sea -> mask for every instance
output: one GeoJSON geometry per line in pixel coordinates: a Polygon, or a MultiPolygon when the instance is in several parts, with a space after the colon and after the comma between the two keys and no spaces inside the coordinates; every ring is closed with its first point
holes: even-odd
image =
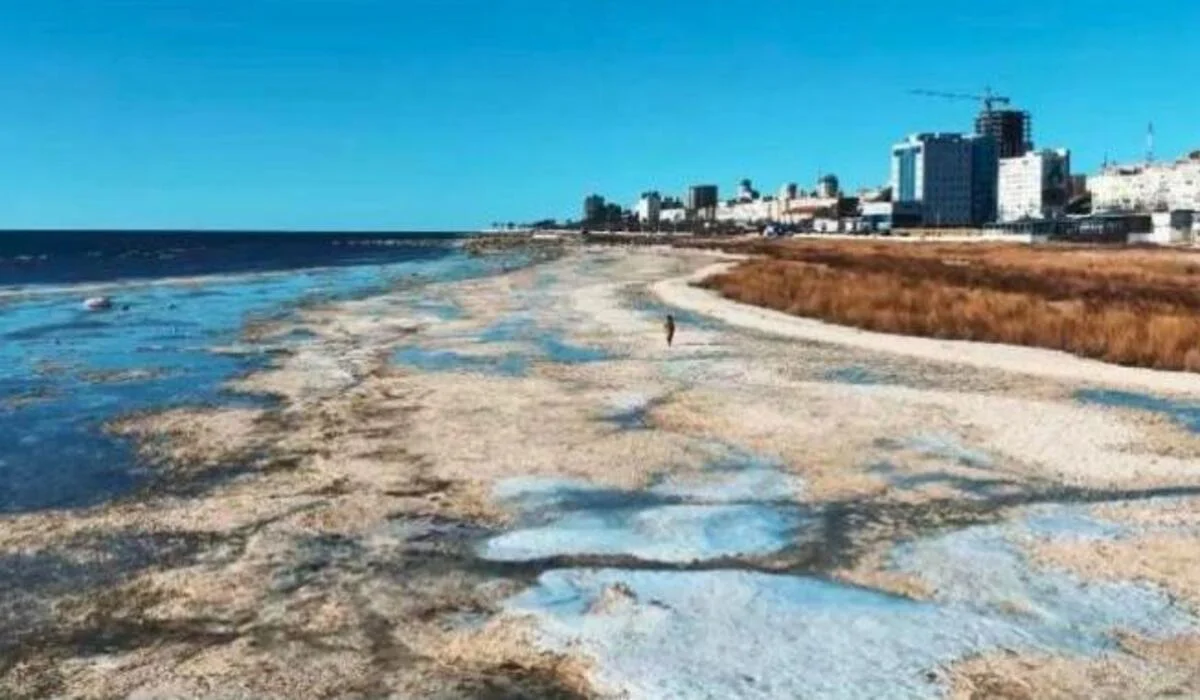
{"type": "Polygon", "coordinates": [[[482,276],[525,263],[520,254],[472,256],[462,247],[468,234],[448,233],[82,232],[0,232],[0,514],[91,506],[132,493],[148,482],[152,473],[139,459],[131,441],[110,434],[105,426],[124,415],[183,406],[257,404],[268,400],[227,390],[228,381],[271,362],[269,353],[223,353],[216,350],[238,344],[246,324],[289,316],[307,304],[364,297],[401,284],[410,286],[482,276]],[[87,311],[83,300],[98,296],[111,297],[112,309],[87,311]]]}

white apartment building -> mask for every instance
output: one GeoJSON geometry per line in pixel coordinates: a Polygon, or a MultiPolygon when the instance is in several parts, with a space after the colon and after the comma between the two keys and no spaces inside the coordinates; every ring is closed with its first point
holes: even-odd
{"type": "Polygon", "coordinates": [[[751,224],[766,222],[774,219],[777,211],[776,200],[772,199],[754,199],[745,201],[725,202],[719,202],[714,217],[718,222],[751,224]]]}
{"type": "Polygon", "coordinates": [[[1033,151],[1019,157],[999,159],[998,196],[998,220],[1003,223],[1022,220],[1055,218],[1063,215],[1070,193],[1070,153],[1065,149],[1033,151]]]}
{"type": "Polygon", "coordinates": [[[1092,195],[1094,211],[1126,211],[1187,210],[1200,211],[1200,151],[1174,162],[1109,167],[1088,179],[1088,188],[1092,195]]]}
{"type": "Polygon", "coordinates": [[[687,219],[687,210],[681,207],[676,208],[662,209],[659,213],[659,222],[663,224],[679,224],[684,223],[687,219]]]}
{"type": "Polygon", "coordinates": [[[658,192],[648,192],[641,195],[635,207],[635,212],[639,221],[644,224],[655,224],[659,222],[661,211],[662,200],[658,192]]]}

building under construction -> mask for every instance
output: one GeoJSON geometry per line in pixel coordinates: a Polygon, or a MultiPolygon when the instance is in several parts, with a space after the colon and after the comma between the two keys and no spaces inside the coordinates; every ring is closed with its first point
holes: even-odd
{"type": "Polygon", "coordinates": [[[991,109],[989,104],[977,115],[975,122],[975,133],[981,136],[991,136],[997,144],[999,159],[1020,157],[1033,150],[1031,120],[1029,112],[1012,109],[991,109]]]}

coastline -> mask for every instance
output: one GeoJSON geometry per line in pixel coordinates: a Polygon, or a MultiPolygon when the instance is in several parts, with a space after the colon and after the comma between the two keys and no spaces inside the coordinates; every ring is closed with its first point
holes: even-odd
{"type": "Polygon", "coordinates": [[[693,283],[730,269],[734,263],[724,262],[713,264],[688,277],[662,281],[654,285],[653,290],[665,303],[745,328],[791,338],[849,346],[874,351],[887,352],[930,361],[965,364],[977,367],[1061,380],[1119,386],[1163,393],[1200,396],[1200,374],[1122,366],[1079,357],[1065,352],[1033,347],[973,341],[932,339],[916,336],[875,332],[792,315],[723,298],[718,293],[697,287],[693,283]]]}
{"type": "Polygon", "coordinates": [[[11,660],[0,686],[50,694],[293,697],[306,694],[464,697],[501,687],[540,698],[686,692],[697,678],[730,695],[748,692],[745,678],[784,693],[840,697],[818,669],[845,668],[869,687],[937,698],[1005,682],[1036,666],[1030,688],[1089,692],[1104,682],[1134,695],[1190,684],[1176,650],[1198,649],[1189,570],[1198,535],[1179,523],[1200,495],[1200,438],[1163,409],[1096,405],[1077,398],[1084,387],[1128,388],[1113,375],[1037,374],[892,351],[891,344],[837,343],[771,316],[764,319],[686,283],[713,266],[716,254],[679,249],[571,247],[560,257],[502,274],[311,306],[244,341],[262,344],[301,331],[309,338],[235,386],[277,397],[277,406],[177,410],[134,417],[119,427],[139,437],[152,468],[225,476],[190,494],[166,491],[83,510],[38,512],[0,517],[0,558],[34,570],[91,561],[50,586],[36,577],[0,605],[19,622],[3,638],[11,660]],[[1157,555],[1134,572],[1102,557],[1118,541],[1123,548],[1154,541],[1157,555]],[[664,344],[660,324],[667,311],[683,312],[675,347],[664,344]],[[756,662],[739,671],[721,649],[740,648],[756,662]],[[429,300],[452,305],[454,313],[430,313],[429,300]]]}

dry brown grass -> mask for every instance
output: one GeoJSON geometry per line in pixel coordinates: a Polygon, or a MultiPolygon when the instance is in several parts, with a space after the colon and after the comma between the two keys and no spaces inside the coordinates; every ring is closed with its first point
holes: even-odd
{"type": "Polygon", "coordinates": [[[762,255],[702,283],[729,298],[798,315],[876,331],[941,338],[1008,343],[1061,350],[1114,363],[1162,369],[1200,371],[1200,254],[1142,249],[1079,247],[1031,247],[1007,245],[827,242],[743,243],[732,249],[762,255]]]}

